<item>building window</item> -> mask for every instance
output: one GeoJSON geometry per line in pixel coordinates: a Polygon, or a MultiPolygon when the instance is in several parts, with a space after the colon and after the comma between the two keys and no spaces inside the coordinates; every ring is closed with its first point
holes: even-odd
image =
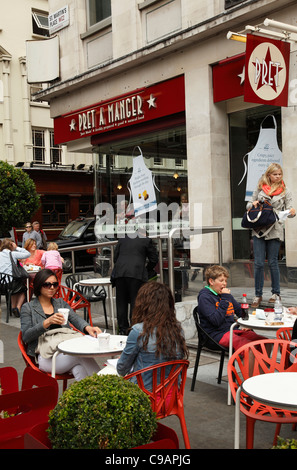
{"type": "Polygon", "coordinates": [[[33,152],[33,162],[36,163],[44,164],[45,162],[45,143],[44,132],[43,130],[39,130],[33,129],[32,132],[33,152]]]}
{"type": "Polygon", "coordinates": [[[68,222],[69,218],[69,208],[68,201],[62,200],[57,200],[48,198],[44,198],[42,202],[42,224],[45,225],[51,224],[58,225],[64,225],[68,222]]]}
{"type": "Polygon", "coordinates": [[[225,0],[225,9],[232,8],[233,6],[241,4],[246,2],[248,0],[225,0]]]}
{"type": "Polygon", "coordinates": [[[89,197],[91,198],[82,198],[79,202],[79,210],[80,216],[85,217],[93,217],[94,213],[94,204],[93,197],[89,197]]]}
{"type": "Polygon", "coordinates": [[[50,162],[53,163],[61,164],[62,162],[61,153],[62,155],[62,147],[54,143],[54,131],[50,131],[50,162]]]}
{"type": "Polygon", "coordinates": [[[91,26],[102,21],[107,18],[111,16],[111,0],[88,0],[89,25],[90,26],[91,26]]]}
{"type": "Polygon", "coordinates": [[[35,11],[32,11],[32,26],[33,34],[49,37],[49,29],[48,14],[35,11]]]}

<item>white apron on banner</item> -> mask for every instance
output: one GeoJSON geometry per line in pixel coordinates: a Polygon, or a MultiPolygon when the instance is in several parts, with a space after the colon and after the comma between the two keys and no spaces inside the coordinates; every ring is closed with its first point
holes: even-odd
{"type": "Polygon", "coordinates": [[[138,148],[141,153],[140,155],[133,158],[133,170],[132,175],[129,181],[131,194],[132,194],[133,205],[135,217],[142,215],[150,211],[157,209],[157,204],[152,172],[146,167],[141,150],[139,147],[138,148]]]}
{"type": "Polygon", "coordinates": [[[257,186],[259,180],[265,172],[268,167],[271,163],[279,163],[282,167],[282,153],[278,147],[277,138],[277,124],[274,115],[268,115],[273,118],[275,128],[261,128],[264,121],[268,116],[264,118],[260,126],[260,130],[258,139],[255,148],[243,157],[244,167],[244,174],[239,184],[240,185],[247,173],[245,200],[250,201],[253,193],[257,186]],[[245,160],[247,156],[247,164],[245,160]]]}

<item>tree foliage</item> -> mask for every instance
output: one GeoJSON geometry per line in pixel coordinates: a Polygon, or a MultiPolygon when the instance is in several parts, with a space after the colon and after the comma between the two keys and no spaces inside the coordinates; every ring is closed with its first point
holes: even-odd
{"type": "Polygon", "coordinates": [[[38,209],[40,205],[40,199],[36,191],[35,185],[32,179],[21,169],[16,168],[4,161],[0,161],[0,227],[3,232],[10,230],[14,226],[18,227],[24,225],[38,209]]]}

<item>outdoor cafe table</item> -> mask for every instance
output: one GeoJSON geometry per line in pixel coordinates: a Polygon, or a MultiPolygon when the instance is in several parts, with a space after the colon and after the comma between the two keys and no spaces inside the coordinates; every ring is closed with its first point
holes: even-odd
{"type": "Polygon", "coordinates": [[[88,335],[84,335],[84,336],[77,338],[70,339],[62,342],[59,344],[57,350],[54,354],[52,360],[52,377],[55,377],[56,369],[56,356],[62,353],[70,355],[74,355],[86,357],[104,356],[111,357],[115,355],[120,354],[123,350],[126,344],[127,336],[123,335],[110,335],[110,339],[108,348],[104,349],[99,349],[99,343],[97,338],[88,335]]]}
{"type": "Polygon", "coordinates": [[[73,288],[75,289],[77,285],[86,286],[107,286],[110,305],[110,309],[111,315],[112,320],[113,334],[115,334],[115,326],[114,309],[113,298],[112,285],[110,279],[111,278],[93,278],[89,279],[84,279],[74,284],[73,288]]]}
{"type": "MultiPolygon", "coordinates": [[[[229,351],[229,360],[233,353],[233,329],[238,325],[242,327],[251,329],[256,330],[261,330],[261,334],[265,336],[265,333],[269,335],[274,334],[274,336],[276,332],[279,328],[288,327],[293,327],[294,322],[297,317],[288,315],[285,314],[283,318],[282,325],[272,325],[268,323],[272,323],[266,319],[259,319],[254,315],[249,314],[249,319],[245,320],[238,318],[235,323],[231,326],[230,330],[229,351]]],[[[231,391],[228,385],[228,405],[231,405],[231,391]]]]}
{"type": "Polygon", "coordinates": [[[273,373],[262,374],[248,378],[241,385],[238,389],[236,394],[235,413],[235,429],[234,448],[239,450],[240,422],[240,393],[244,392],[252,398],[261,403],[282,409],[297,411],[297,396],[296,392],[297,386],[297,372],[277,372],[273,373]]]}

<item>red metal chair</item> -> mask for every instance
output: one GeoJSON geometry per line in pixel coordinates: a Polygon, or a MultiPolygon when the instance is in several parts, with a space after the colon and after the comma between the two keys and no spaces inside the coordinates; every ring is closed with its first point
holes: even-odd
{"type": "MultiPolygon", "coordinates": [[[[297,348],[297,344],[282,340],[261,340],[249,343],[239,349],[233,354],[228,363],[228,378],[231,391],[234,401],[236,401],[236,394],[237,390],[243,381],[252,376],[267,373],[297,371],[297,364],[290,345],[297,348]],[[250,361],[253,361],[251,365],[250,361]]],[[[277,440],[277,434],[282,423],[297,423],[297,412],[292,412],[269,406],[252,399],[243,392],[240,393],[240,410],[246,417],[246,448],[250,449],[253,448],[254,432],[254,428],[256,420],[268,422],[277,423],[273,444],[275,445],[277,440]]]]}
{"type": "Polygon", "coordinates": [[[55,390],[52,385],[45,386],[18,391],[11,393],[0,395],[0,408],[7,416],[0,420],[0,449],[20,449],[24,448],[24,435],[30,431],[37,424],[48,421],[48,417],[49,411],[55,407],[57,402],[57,398],[55,390]]]}
{"type": "Polygon", "coordinates": [[[124,379],[129,380],[133,377],[136,377],[138,386],[149,396],[152,408],[156,413],[157,418],[160,419],[173,415],[177,415],[180,421],[183,436],[186,449],[190,449],[190,445],[186,423],[184,413],[183,401],[187,370],[190,362],[186,360],[174,360],[150,366],[132,373],[125,376],[124,379]],[[149,372],[151,376],[152,390],[145,388],[143,380],[143,375],[149,372]]]}
{"type": "Polygon", "coordinates": [[[282,327],[284,328],[279,328],[276,333],[277,340],[278,339],[283,339],[281,340],[291,341],[292,337],[292,332],[293,328],[291,327],[282,327]]]}
{"type": "MultiPolygon", "coordinates": [[[[18,345],[22,354],[24,360],[27,367],[29,367],[37,371],[42,375],[46,375],[51,377],[51,373],[47,373],[40,370],[34,360],[34,357],[28,355],[26,350],[26,346],[22,339],[22,333],[20,330],[18,337],[18,345]]],[[[74,378],[74,377],[71,373],[67,373],[65,374],[56,374],[54,380],[63,380],[63,391],[65,391],[67,387],[67,381],[74,378]]]]}
{"type": "Polygon", "coordinates": [[[92,327],[93,325],[91,314],[90,302],[78,292],[66,286],[60,285],[55,296],[57,298],[62,298],[68,303],[71,308],[75,311],[82,308],[84,309],[84,318],[89,322],[92,327]],[[86,314],[87,311],[87,316],[86,314]]]}

